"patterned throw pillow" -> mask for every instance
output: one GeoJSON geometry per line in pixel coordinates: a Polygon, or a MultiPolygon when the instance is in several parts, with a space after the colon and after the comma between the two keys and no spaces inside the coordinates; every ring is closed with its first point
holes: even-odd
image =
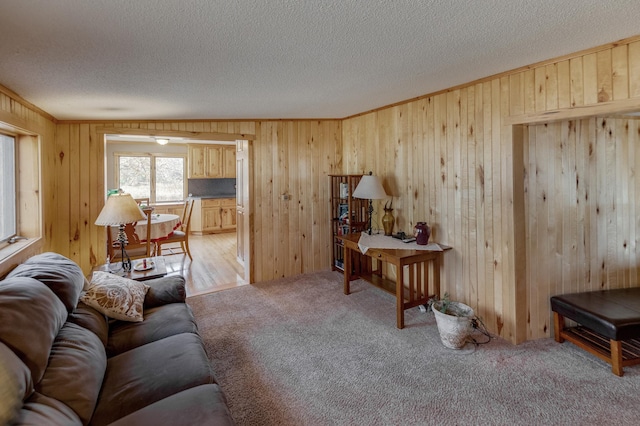
{"type": "Polygon", "coordinates": [[[122,277],[107,272],[97,271],[93,273],[89,287],[83,294],[79,300],[111,318],[126,321],[135,322],[139,322],[143,321],[143,304],[149,286],[141,282],[122,277]]]}

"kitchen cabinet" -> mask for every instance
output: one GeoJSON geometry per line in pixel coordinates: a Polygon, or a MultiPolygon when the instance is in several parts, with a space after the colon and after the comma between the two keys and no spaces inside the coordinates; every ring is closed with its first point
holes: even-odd
{"type": "Polygon", "coordinates": [[[221,218],[220,209],[219,205],[214,204],[219,204],[219,200],[205,200],[202,207],[201,211],[202,217],[202,232],[211,232],[217,230],[221,228],[221,218]]]}
{"type": "Polygon", "coordinates": [[[236,146],[224,146],[222,151],[223,159],[223,178],[236,178],[236,146]]]}
{"type": "Polygon", "coordinates": [[[192,179],[199,178],[233,178],[236,176],[235,163],[235,146],[231,145],[199,144],[190,144],[188,147],[188,178],[192,179]]]}
{"type": "Polygon", "coordinates": [[[197,234],[203,234],[230,231],[236,229],[236,202],[235,198],[225,198],[221,199],[195,199],[191,222],[191,232],[197,234]]]}
{"type": "Polygon", "coordinates": [[[205,146],[205,160],[206,158],[205,167],[205,177],[210,178],[217,178],[222,177],[223,173],[222,154],[222,147],[213,145],[214,146],[205,146]]]}
{"type": "Polygon", "coordinates": [[[206,176],[205,166],[206,160],[206,149],[204,145],[188,145],[188,178],[205,178],[206,176]]]}
{"type": "Polygon", "coordinates": [[[220,226],[222,230],[227,230],[236,229],[236,220],[237,222],[236,213],[236,203],[235,198],[231,200],[227,200],[226,204],[221,205],[221,212],[220,210],[221,221],[220,226]]]}
{"type": "Polygon", "coordinates": [[[184,208],[184,202],[179,204],[166,204],[154,205],[153,213],[162,214],[175,214],[181,216],[184,208]]]}

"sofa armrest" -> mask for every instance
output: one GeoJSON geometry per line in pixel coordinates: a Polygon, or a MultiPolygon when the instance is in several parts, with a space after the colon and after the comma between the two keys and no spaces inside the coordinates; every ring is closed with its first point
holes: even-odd
{"type": "Polygon", "coordinates": [[[183,276],[177,275],[175,276],[169,276],[146,281],[144,282],[150,287],[145,297],[144,308],[147,309],[171,303],[185,303],[186,297],[185,280],[183,276]]]}

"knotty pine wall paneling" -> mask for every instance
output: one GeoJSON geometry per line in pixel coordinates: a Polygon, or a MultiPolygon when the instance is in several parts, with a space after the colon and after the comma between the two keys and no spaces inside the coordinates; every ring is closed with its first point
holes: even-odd
{"type": "Polygon", "coordinates": [[[51,230],[51,242],[53,250],[74,260],[88,273],[92,266],[104,263],[106,259],[106,249],[99,250],[106,236],[104,227],[97,227],[94,223],[104,204],[105,189],[104,152],[104,140],[99,140],[95,132],[95,125],[84,124],[58,124],[52,173],[49,177],[54,185],[54,225],[51,230]]]}
{"type": "MultiPolygon", "coordinates": [[[[21,194],[21,202],[30,204],[20,208],[29,211],[29,216],[40,217],[42,237],[39,243],[30,246],[20,253],[9,257],[0,261],[0,276],[4,275],[17,265],[29,257],[41,252],[51,250],[51,231],[55,225],[52,213],[55,208],[54,201],[54,186],[51,178],[54,166],[55,150],[55,137],[56,127],[53,117],[22,99],[10,90],[0,86],[0,123],[6,123],[1,128],[10,129],[18,129],[20,134],[28,134],[29,140],[39,139],[39,151],[35,146],[29,146],[31,161],[27,158],[19,163],[18,175],[27,179],[39,180],[39,193],[21,194]],[[40,173],[35,173],[27,168],[36,168],[41,167],[40,173]],[[36,205],[38,196],[42,205],[36,205]]],[[[33,229],[34,234],[38,229],[33,229]]]]}
{"type": "Polygon", "coordinates": [[[55,188],[53,200],[55,207],[51,219],[56,225],[51,228],[53,249],[76,260],[87,273],[95,265],[103,263],[106,257],[104,228],[93,224],[104,203],[104,140],[100,135],[107,133],[109,128],[161,131],[247,134],[256,136],[254,143],[254,194],[253,198],[255,255],[255,280],[262,281],[325,269],[330,265],[330,236],[326,229],[329,218],[329,208],[327,174],[339,172],[341,125],[339,120],[275,120],[265,121],[110,122],[80,123],[58,123],[52,172],[47,175],[53,182],[55,188]],[[284,193],[292,196],[290,200],[281,199],[284,193]]]}
{"type": "MultiPolygon", "coordinates": [[[[70,126],[58,126],[56,134],[53,168],[49,177],[53,183],[53,191],[52,196],[57,218],[51,230],[51,246],[54,252],[66,255],[74,260],[78,258],[76,253],[71,253],[70,243],[77,235],[74,229],[73,236],[70,230],[77,227],[78,215],[70,211],[78,206],[70,206],[69,201],[71,197],[69,192],[71,189],[71,158],[70,146],[72,142],[70,140],[70,126]]],[[[80,171],[77,167],[74,171],[74,183],[77,183],[80,176],[80,171]]],[[[73,184],[73,190],[78,191],[78,186],[73,184]]],[[[80,140],[74,140],[73,144],[78,145],[80,140]]]]}
{"type": "MultiPolygon", "coordinates": [[[[623,195],[606,195],[606,184],[626,188],[626,194],[637,194],[640,185],[631,178],[638,156],[632,142],[637,136],[635,120],[620,124],[606,114],[640,107],[640,38],[636,37],[504,73],[342,120],[199,121],[59,122],[8,92],[0,95],[0,120],[41,135],[45,249],[54,249],[77,260],[86,271],[104,259],[104,230],[92,224],[104,203],[104,144],[96,129],[105,127],[193,132],[217,132],[254,135],[254,238],[256,249],[256,280],[264,280],[329,268],[327,173],[362,173],[370,170],[384,178],[385,188],[393,195],[396,229],[410,231],[418,220],[426,220],[433,228],[433,240],[451,245],[454,249],[446,254],[442,289],[474,307],[491,331],[514,342],[550,335],[548,295],[574,288],[625,285],[637,281],[637,221],[633,207],[620,211],[626,200],[623,195]],[[549,211],[540,191],[548,184],[546,197],[599,200],[584,207],[566,209],[571,215],[560,216],[549,211]],[[538,126],[564,120],[575,123],[572,132],[566,127],[538,126]],[[527,248],[520,250],[515,241],[522,227],[527,248]],[[560,270],[562,284],[541,280],[535,270],[554,280],[560,270]],[[547,272],[537,265],[545,255],[547,272]],[[286,191],[292,196],[290,201],[281,200],[286,191]]],[[[384,201],[378,201],[375,208],[380,211],[384,201]]]]}
{"type": "Polygon", "coordinates": [[[491,331],[514,342],[550,336],[549,295],[590,288],[623,285],[637,281],[636,227],[635,206],[622,210],[621,204],[634,205],[622,195],[639,192],[632,171],[636,167],[631,128],[637,128],[634,120],[605,120],[606,114],[640,106],[640,42],[638,37],[530,66],[345,119],[342,124],[343,173],[359,173],[370,170],[384,178],[385,187],[393,193],[396,229],[410,231],[418,220],[426,220],[432,228],[433,240],[454,247],[446,255],[442,290],[474,307],[491,331]],[[567,205],[568,200],[579,200],[585,206],[567,205]],[[558,123],[565,117],[578,117],[564,125],[558,123]],[[615,196],[605,191],[612,187],[618,188],[615,196]],[[514,128],[515,122],[526,126],[514,128]]]}
{"type": "Polygon", "coordinates": [[[547,298],[557,294],[637,286],[639,275],[638,221],[637,216],[640,197],[640,178],[636,172],[640,166],[640,152],[636,147],[640,139],[638,119],[623,119],[607,117],[593,117],[588,119],[565,121],[529,126],[526,147],[526,206],[527,262],[530,266],[527,276],[529,324],[526,336],[531,339],[547,334],[551,321],[547,298]]]}

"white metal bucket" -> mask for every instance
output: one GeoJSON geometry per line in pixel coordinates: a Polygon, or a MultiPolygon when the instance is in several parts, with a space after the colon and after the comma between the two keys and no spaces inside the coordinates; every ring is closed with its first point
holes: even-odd
{"type": "Polygon", "coordinates": [[[443,302],[439,301],[433,304],[432,309],[436,318],[436,322],[442,343],[446,347],[454,349],[461,349],[466,344],[467,338],[472,329],[471,320],[474,316],[474,312],[472,308],[460,302],[450,302],[449,306],[456,311],[458,315],[452,315],[441,313],[439,309],[443,302]]]}

